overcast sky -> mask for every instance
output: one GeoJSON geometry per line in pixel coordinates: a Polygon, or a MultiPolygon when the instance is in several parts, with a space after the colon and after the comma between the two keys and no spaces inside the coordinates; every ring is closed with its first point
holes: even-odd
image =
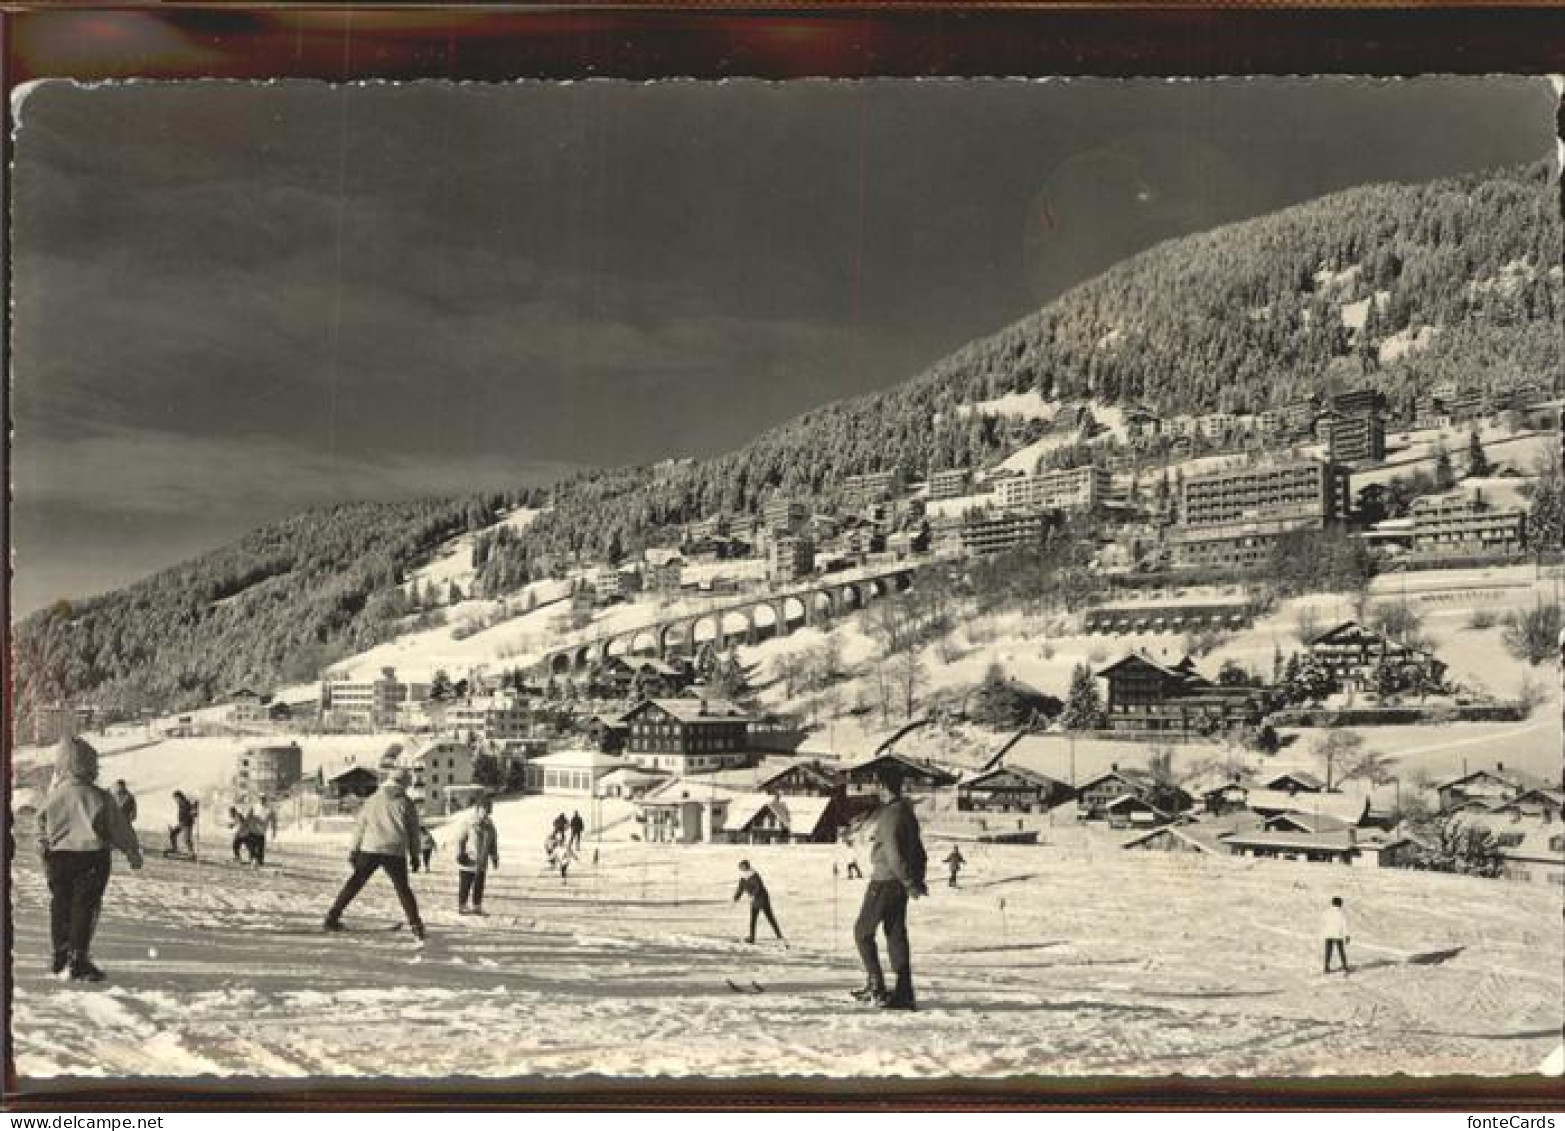
{"type": "Polygon", "coordinates": [[[1542,157],[1552,145],[1553,97],[1546,80],[1337,81],[1205,83],[967,82],[325,86],[313,83],[43,86],[26,97],[15,148],[14,533],[16,611],[114,587],[308,505],[350,499],[457,493],[547,479],[567,467],[718,453],[822,401],[900,382],[969,339],[1001,327],[1080,279],[1156,241],[1371,180],[1412,180],[1542,157]]]}

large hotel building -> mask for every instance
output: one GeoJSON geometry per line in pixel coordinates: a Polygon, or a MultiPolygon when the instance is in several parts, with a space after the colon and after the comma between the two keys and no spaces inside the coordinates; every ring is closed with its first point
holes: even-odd
{"type": "Polygon", "coordinates": [[[1251,570],[1266,566],[1276,540],[1297,530],[1319,530],[1346,517],[1350,503],[1348,470],[1335,464],[1316,460],[1296,460],[1288,462],[1249,466],[1206,474],[1186,481],[1183,492],[1183,522],[1172,538],[1173,564],[1182,569],[1251,570]]]}

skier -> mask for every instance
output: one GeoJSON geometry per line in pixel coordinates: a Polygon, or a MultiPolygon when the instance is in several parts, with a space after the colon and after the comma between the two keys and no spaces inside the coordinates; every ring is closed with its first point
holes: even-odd
{"type": "Polygon", "coordinates": [[[857,853],[852,836],[848,831],[844,830],[842,842],[845,847],[846,863],[846,876],[850,879],[861,879],[863,874],[857,859],[857,853]]]}
{"type": "Polygon", "coordinates": [[[410,929],[416,939],[423,941],[426,936],[414,895],[408,881],[408,871],[418,871],[419,819],[415,806],[405,793],[411,782],[411,772],[404,767],[393,771],[377,792],[361,807],[352,841],[349,859],[353,870],[327,914],[322,927],[329,932],[342,931],[341,915],[376,870],[384,870],[396,891],[410,929]]]}
{"type": "Polygon", "coordinates": [[[133,871],[142,868],[143,857],[133,829],[111,794],[95,785],[98,771],[97,750],[80,738],[65,738],[56,746],[55,767],[56,780],[37,814],[38,845],[51,895],[50,914],[53,974],[67,976],[74,981],[103,981],[104,974],[91,960],[89,950],[110,876],[113,848],[124,852],[133,871]]]}
{"type": "Polygon", "coordinates": [[[902,796],[903,772],[893,763],[880,770],[875,791],[881,803],[871,819],[871,873],[853,936],[867,975],[866,985],[853,996],[888,1009],[911,1010],[916,1008],[906,924],[907,902],[928,894],[925,882],[927,859],[913,807],[902,796]],[[895,977],[894,987],[888,994],[876,944],[876,933],[884,927],[888,953],[895,977]]]}
{"type": "Polygon", "coordinates": [[[457,845],[457,861],[459,869],[459,914],[485,915],[482,905],[487,870],[491,866],[498,868],[497,833],[491,817],[492,801],[485,796],[475,803],[470,819],[463,826],[457,845]]]}
{"type": "Polygon", "coordinates": [[[582,837],[586,826],[578,811],[574,810],[568,826],[570,835],[569,844],[573,851],[580,848],[582,837]]]}
{"type": "Polygon", "coordinates": [[[174,790],[173,795],[176,806],[176,822],[169,830],[170,843],[168,853],[176,855],[179,851],[179,842],[182,836],[185,846],[185,852],[191,856],[195,855],[193,832],[198,813],[198,802],[189,798],[180,790],[174,790]]]}
{"type": "Polygon", "coordinates": [[[1345,947],[1349,939],[1346,915],[1341,897],[1334,897],[1329,908],[1324,911],[1322,918],[1322,933],[1324,940],[1324,973],[1331,973],[1333,950],[1340,958],[1342,971],[1345,976],[1350,974],[1345,947]]]}
{"type": "Polygon", "coordinates": [[[785,939],[773,912],[768,891],[759,873],[754,871],[747,860],[742,860],[738,866],[740,877],[733,901],[737,902],[747,894],[750,900],[749,933],[746,941],[752,944],[756,943],[756,928],[760,916],[764,915],[779,940],[785,939]]]}
{"type": "Polygon", "coordinates": [[[952,851],[944,860],[949,870],[948,887],[953,888],[958,887],[958,874],[966,862],[960,851],[959,846],[953,846],[952,851]]]}
{"type": "Polygon", "coordinates": [[[423,867],[426,872],[430,871],[432,857],[438,845],[427,827],[421,826],[420,831],[420,845],[423,867]]]}
{"type": "Polygon", "coordinates": [[[242,853],[250,849],[250,825],[246,816],[235,805],[228,808],[228,823],[232,835],[231,846],[234,863],[244,863],[242,853]]]}
{"type": "Polygon", "coordinates": [[[136,798],[129,790],[124,779],[116,780],[112,793],[113,798],[126,818],[128,824],[134,826],[138,810],[136,798]]]}
{"type": "Polygon", "coordinates": [[[259,796],[250,808],[246,817],[248,826],[248,845],[251,861],[258,868],[264,864],[268,836],[275,836],[277,828],[277,814],[269,803],[265,794],[259,796]]]}
{"type": "Polygon", "coordinates": [[[567,875],[570,864],[574,858],[565,839],[561,836],[551,837],[549,848],[549,861],[552,869],[558,870],[563,884],[567,882],[567,875]]]}

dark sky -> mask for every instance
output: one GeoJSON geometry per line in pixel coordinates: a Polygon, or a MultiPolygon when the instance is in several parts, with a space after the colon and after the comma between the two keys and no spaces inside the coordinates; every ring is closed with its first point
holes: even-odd
{"type": "Polygon", "coordinates": [[[1413,180],[1541,157],[1552,145],[1553,94],[1545,80],[1266,81],[1213,83],[957,82],[354,86],[205,84],[35,88],[21,107],[14,184],[15,609],[111,588],[307,505],[336,500],[463,492],[545,479],[572,465],[633,462],[726,450],[812,405],[904,380],[946,352],[1031,310],[1074,282],[1151,243],[1371,180],[1413,180]]]}

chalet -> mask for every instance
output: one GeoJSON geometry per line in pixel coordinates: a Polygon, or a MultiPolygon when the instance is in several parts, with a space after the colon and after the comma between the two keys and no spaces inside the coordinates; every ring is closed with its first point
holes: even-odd
{"type": "Polygon", "coordinates": [[[748,758],[748,716],[732,703],[722,700],[670,699],[647,699],[622,716],[629,729],[625,753],[630,760],[644,768],[665,769],[679,774],[742,765],[748,758]]]}
{"type": "Polygon", "coordinates": [[[1366,826],[1370,823],[1371,811],[1370,797],[1362,792],[1347,793],[1336,791],[1304,792],[1289,792],[1267,789],[1256,789],[1249,792],[1247,803],[1250,810],[1266,820],[1286,815],[1299,815],[1318,818],[1329,817],[1341,823],[1342,827],[1355,827],[1366,826]]]}
{"type": "Polygon", "coordinates": [[[1533,788],[1511,798],[1493,803],[1487,810],[1491,815],[1534,820],[1546,825],[1565,817],[1565,791],[1533,788]]]}
{"type": "Polygon", "coordinates": [[[1107,684],[1105,707],[1108,729],[1147,733],[1212,733],[1234,725],[1258,723],[1263,713],[1262,697],[1256,688],[1220,686],[1200,675],[1189,658],[1170,668],[1136,652],[1097,673],[1107,684]]]}
{"type": "Polygon", "coordinates": [[[1128,850],[1194,853],[1217,856],[1227,856],[1232,854],[1225,838],[1239,832],[1251,832],[1259,829],[1259,823],[1253,815],[1245,813],[1235,813],[1216,819],[1166,824],[1138,833],[1121,846],[1128,850]]]}
{"type": "Polygon", "coordinates": [[[792,842],[831,842],[842,823],[840,817],[841,803],[837,798],[805,796],[782,798],[767,794],[742,794],[729,800],[721,836],[730,843],[758,844],[792,842]]]}
{"type": "Polygon", "coordinates": [[[229,721],[236,725],[250,725],[268,722],[267,705],[270,697],[259,694],[247,688],[237,688],[227,696],[229,706],[228,715],[229,721]]]}
{"type": "Polygon", "coordinates": [[[1202,808],[1206,813],[1216,816],[1248,810],[1249,788],[1236,777],[1230,780],[1206,786],[1199,793],[1202,808]]]}
{"type": "MultiPolygon", "coordinates": [[[[1110,817],[1110,806],[1122,797],[1135,797],[1147,802],[1150,808],[1170,816],[1191,809],[1194,801],[1185,790],[1171,785],[1159,784],[1147,771],[1136,769],[1120,769],[1117,764],[1108,772],[1086,782],[1077,791],[1078,817],[1086,821],[1110,817]]],[[[1126,819],[1132,813],[1145,813],[1141,808],[1121,809],[1126,819]]]]}
{"type": "Polygon", "coordinates": [[[617,698],[661,698],[677,696],[693,682],[694,674],[687,666],[651,657],[614,656],[605,661],[597,675],[596,683],[608,695],[617,698]]]}
{"type": "Polygon", "coordinates": [[[1024,767],[1002,765],[961,780],[957,786],[957,807],[959,811],[1043,813],[1071,799],[1075,792],[1066,784],[1024,767]]]}
{"type": "Polygon", "coordinates": [[[1144,797],[1134,793],[1126,793],[1116,798],[1104,806],[1104,814],[1111,828],[1143,827],[1166,824],[1174,820],[1174,814],[1158,807],[1144,797]]]}
{"type": "Polygon", "coordinates": [[[617,754],[623,751],[629,736],[629,724],[620,716],[596,715],[586,725],[586,732],[598,750],[605,753],[617,754]]]}
{"type": "Polygon", "coordinates": [[[800,761],[774,767],[764,767],[758,775],[758,787],[771,794],[784,797],[829,796],[840,795],[843,791],[843,785],[836,772],[817,761],[800,761]]]}
{"type": "Polygon", "coordinates": [[[843,771],[844,782],[851,791],[866,792],[872,790],[883,767],[894,764],[903,774],[905,792],[928,792],[956,784],[957,776],[932,764],[892,751],[884,751],[867,759],[848,765],[843,771]]]}
{"type": "Polygon", "coordinates": [[[606,798],[633,800],[640,797],[668,780],[668,775],[661,771],[648,770],[632,766],[624,766],[604,774],[598,779],[596,789],[597,795],[606,798]]]}
{"type": "Polygon", "coordinates": [[[325,778],[323,785],[323,795],[330,799],[340,801],[350,798],[367,798],[378,790],[380,783],[380,775],[376,770],[360,765],[354,765],[325,778]]]}
{"type": "Polygon", "coordinates": [[[1355,823],[1330,814],[1316,813],[1285,812],[1266,818],[1263,825],[1264,831],[1272,831],[1306,833],[1332,833],[1356,826],[1355,823]]]}
{"type": "Polygon", "coordinates": [[[1325,783],[1314,775],[1306,771],[1289,770],[1278,774],[1263,783],[1261,787],[1266,790],[1287,793],[1318,793],[1326,790],[1325,783]]]}
{"type": "Polygon", "coordinates": [[[1428,682],[1437,683],[1443,678],[1445,666],[1431,651],[1408,644],[1396,642],[1353,621],[1347,621],[1317,635],[1307,642],[1307,651],[1328,670],[1340,686],[1347,690],[1364,690],[1372,687],[1376,669],[1388,664],[1403,669],[1417,669],[1428,682]]]}
{"type": "Polygon", "coordinates": [[[727,810],[732,800],[731,794],[701,787],[684,778],[675,777],[650,790],[637,800],[637,820],[643,824],[643,838],[648,843],[669,843],[688,844],[716,838],[726,827],[727,810]]]}
{"type": "Polygon", "coordinates": [[[1353,827],[1324,832],[1262,831],[1236,833],[1223,839],[1234,855],[1314,862],[1325,862],[1370,867],[1399,866],[1409,862],[1418,847],[1409,837],[1365,835],[1353,827]]]}
{"type": "Polygon", "coordinates": [[[1556,827],[1533,827],[1525,831],[1512,843],[1502,843],[1498,850],[1502,863],[1502,875],[1511,881],[1550,885],[1559,888],[1565,885],[1565,834],[1556,827]]]}
{"type": "Polygon", "coordinates": [[[1439,783],[1435,788],[1439,797],[1439,807],[1442,812],[1454,811],[1472,800],[1482,801],[1487,807],[1526,794],[1534,783],[1513,772],[1506,770],[1503,763],[1497,763],[1493,770],[1479,769],[1439,783]]]}
{"type": "Polygon", "coordinates": [[[1164,601],[1137,602],[1099,606],[1084,613],[1083,628],[1084,633],[1122,634],[1177,633],[1203,629],[1232,630],[1248,626],[1253,621],[1254,607],[1249,601],[1187,600],[1172,599],[1164,601]]]}

